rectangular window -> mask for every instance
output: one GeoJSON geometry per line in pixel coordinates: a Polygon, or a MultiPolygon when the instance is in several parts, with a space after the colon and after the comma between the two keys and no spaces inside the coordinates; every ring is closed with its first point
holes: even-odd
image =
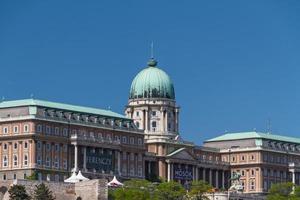
{"type": "Polygon", "coordinates": [[[55,151],[58,152],[59,152],[59,144],[55,144],[55,151]]]}
{"type": "Polygon", "coordinates": [[[18,166],[18,159],[17,155],[13,155],[13,163],[14,167],[18,166]]]}
{"type": "Polygon", "coordinates": [[[132,137],[130,137],[130,144],[132,144],[132,146],[135,142],[134,143],[134,138],[132,137]]]}
{"type": "Polygon", "coordinates": [[[142,167],[139,167],[138,170],[138,176],[141,177],[142,177],[142,167]]]}
{"type": "Polygon", "coordinates": [[[42,131],[42,126],[43,125],[39,124],[37,126],[37,132],[41,133],[42,131]]]}
{"type": "Polygon", "coordinates": [[[51,149],[51,146],[48,142],[46,145],[47,152],[48,151],[52,150],[51,149]]]}
{"type": "Polygon", "coordinates": [[[3,167],[7,167],[8,165],[8,158],[5,154],[3,157],[3,167]]]}
{"type": "Polygon", "coordinates": [[[42,160],[41,155],[38,155],[37,158],[37,163],[38,165],[42,165],[42,160]]]}
{"type": "Polygon", "coordinates": [[[58,157],[55,156],[54,161],[54,166],[55,168],[59,168],[59,161],[58,157]]]}
{"type": "Polygon", "coordinates": [[[124,136],[122,138],[122,143],[126,144],[127,142],[127,138],[128,137],[124,136]]]}
{"type": "Polygon", "coordinates": [[[127,153],[125,152],[123,152],[123,160],[126,160],[127,158],[127,153]]]}
{"type": "Polygon", "coordinates": [[[133,161],[134,161],[134,153],[131,153],[130,156],[130,160],[133,161]]]}
{"type": "Polygon", "coordinates": [[[24,166],[27,166],[28,164],[28,154],[24,154],[24,157],[23,162],[24,166]]]}
{"type": "Polygon", "coordinates": [[[59,128],[57,127],[55,127],[55,135],[59,135],[59,128]]]}
{"type": "Polygon", "coordinates": [[[250,180],[250,190],[255,190],[255,181],[254,180],[250,180]]]}
{"type": "Polygon", "coordinates": [[[51,134],[51,130],[50,126],[46,126],[46,134],[51,134]]]}
{"type": "Polygon", "coordinates": [[[42,146],[42,145],[41,141],[38,141],[37,144],[37,149],[40,150],[41,150],[42,146]]]}
{"type": "Polygon", "coordinates": [[[141,162],[142,160],[142,154],[138,154],[138,161],[141,162]]]}
{"type": "Polygon", "coordinates": [[[143,140],[140,138],[138,138],[138,145],[142,145],[143,144],[143,140]]]}
{"type": "Polygon", "coordinates": [[[69,129],[65,128],[63,130],[63,136],[68,136],[68,130],[69,129]]]}
{"type": "Polygon", "coordinates": [[[47,155],[46,160],[46,167],[50,167],[50,162],[51,162],[49,157],[47,155]]]}
{"type": "Polygon", "coordinates": [[[63,161],[63,168],[66,169],[67,169],[67,160],[65,158],[63,161]]]}

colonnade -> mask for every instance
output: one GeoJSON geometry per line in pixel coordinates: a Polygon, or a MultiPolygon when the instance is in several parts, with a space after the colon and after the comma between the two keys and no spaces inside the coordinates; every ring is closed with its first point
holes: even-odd
{"type": "MultiPolygon", "coordinates": [[[[227,170],[207,167],[202,166],[192,165],[192,180],[194,181],[199,180],[203,180],[207,182],[211,185],[216,188],[223,188],[227,187],[228,179],[226,173],[227,170]]],[[[167,180],[170,181],[174,180],[174,163],[167,163],[167,180]]],[[[189,165],[184,165],[187,166],[189,165]]]]}
{"type": "MultiPolygon", "coordinates": [[[[79,172],[77,171],[82,170],[84,172],[88,172],[87,165],[87,146],[80,146],[81,150],[82,148],[83,154],[82,169],[79,169],[78,157],[79,145],[75,143],[74,146],[74,166],[73,170],[76,172],[79,172]]],[[[116,173],[120,175],[121,173],[121,155],[119,150],[114,150],[115,154],[113,155],[115,155],[114,159],[116,160],[115,165],[115,169],[116,173]]]]}

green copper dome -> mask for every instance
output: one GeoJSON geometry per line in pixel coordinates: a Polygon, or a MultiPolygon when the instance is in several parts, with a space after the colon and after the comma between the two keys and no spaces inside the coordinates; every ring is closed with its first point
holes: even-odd
{"type": "Polygon", "coordinates": [[[134,79],[131,85],[130,94],[130,99],[149,98],[164,98],[171,99],[175,100],[175,96],[174,87],[172,82],[170,78],[167,74],[167,73],[157,67],[157,62],[153,59],[151,59],[148,63],[148,67],[139,72],[134,79]]]}

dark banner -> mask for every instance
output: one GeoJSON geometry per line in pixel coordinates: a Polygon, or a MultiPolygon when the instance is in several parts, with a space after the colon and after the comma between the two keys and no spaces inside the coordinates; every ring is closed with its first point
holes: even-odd
{"type": "Polygon", "coordinates": [[[103,171],[108,171],[113,170],[113,155],[108,153],[109,152],[90,151],[88,150],[86,155],[87,161],[87,168],[90,169],[95,169],[98,171],[105,170],[103,171]]]}
{"type": "Polygon", "coordinates": [[[173,169],[173,175],[174,173],[173,179],[178,180],[192,180],[193,178],[193,173],[192,166],[184,166],[184,167],[180,165],[176,165],[176,163],[173,167],[174,171],[173,169]]]}

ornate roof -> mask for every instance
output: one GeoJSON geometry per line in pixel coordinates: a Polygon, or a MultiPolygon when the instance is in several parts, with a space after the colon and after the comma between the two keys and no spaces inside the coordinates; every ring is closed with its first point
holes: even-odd
{"type": "Polygon", "coordinates": [[[20,100],[4,101],[0,103],[0,108],[18,107],[25,106],[36,106],[48,108],[65,110],[66,111],[83,113],[87,114],[91,114],[105,116],[116,118],[126,119],[129,120],[129,119],[122,115],[111,111],[110,110],[106,110],[95,108],[80,106],[73,105],[69,104],[53,102],[35,99],[24,99],[20,100]]]}
{"type": "Polygon", "coordinates": [[[152,59],[148,62],[148,66],[136,75],[136,76],[132,82],[130,91],[130,95],[129,97],[130,99],[153,98],[165,98],[175,100],[175,95],[174,86],[170,78],[167,73],[157,67],[157,62],[153,59],[152,59]]]}
{"type": "Polygon", "coordinates": [[[252,131],[254,132],[245,132],[231,133],[227,133],[218,137],[207,140],[204,142],[209,142],[228,141],[234,140],[251,139],[264,139],[280,141],[284,142],[295,143],[299,143],[300,145],[300,138],[290,137],[286,136],[278,135],[267,133],[258,132],[252,131]]]}

